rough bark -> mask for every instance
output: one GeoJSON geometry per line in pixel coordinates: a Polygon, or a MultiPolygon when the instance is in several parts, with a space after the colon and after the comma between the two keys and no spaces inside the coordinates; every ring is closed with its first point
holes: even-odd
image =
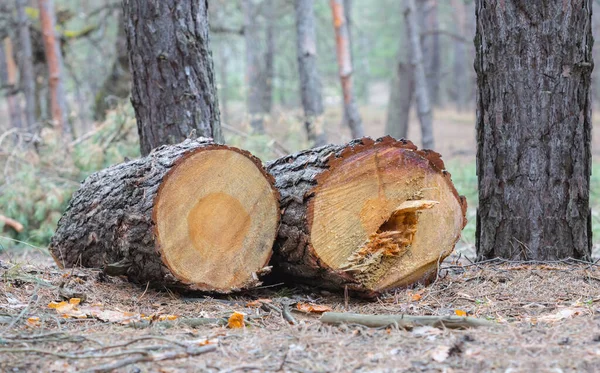
{"type": "Polygon", "coordinates": [[[321,82],[317,66],[317,48],[316,31],[314,9],[314,0],[296,0],[295,4],[296,18],[297,42],[297,54],[299,73],[300,91],[304,114],[304,122],[307,135],[309,141],[316,146],[321,146],[326,144],[327,140],[323,122],[323,103],[321,82]]]}
{"type": "MultiPolygon", "coordinates": [[[[259,170],[273,196],[278,196],[271,184],[272,180],[265,172],[259,160],[244,151],[222,145],[216,145],[209,139],[198,138],[173,145],[165,145],[155,149],[148,156],[132,161],[113,166],[89,176],[74,195],[58,226],[49,248],[59,266],[64,267],[80,266],[105,269],[108,274],[124,274],[134,283],[194,290],[228,292],[257,285],[268,260],[268,256],[249,278],[239,278],[237,288],[213,288],[208,283],[200,281],[193,282],[176,274],[169,263],[165,245],[165,235],[170,232],[160,231],[161,224],[157,210],[161,199],[171,197],[161,193],[170,178],[179,177],[189,171],[189,163],[195,156],[213,152],[229,151],[228,156],[235,152],[250,160],[246,163],[259,170]]],[[[255,251],[270,251],[276,230],[279,210],[276,203],[274,209],[276,218],[272,229],[271,242],[264,242],[257,247],[250,247],[255,251]]],[[[214,180],[224,176],[216,169],[198,182],[197,189],[206,188],[214,180]]],[[[212,254],[195,251],[200,260],[220,261],[212,254]]],[[[233,268],[240,265],[248,265],[243,254],[237,257],[239,263],[222,263],[233,268]]],[[[261,195],[253,197],[253,203],[261,203],[272,196],[261,195]]],[[[246,180],[241,180],[232,190],[248,188],[246,180]]],[[[189,225],[189,216],[181,218],[176,217],[177,223],[189,225]]],[[[182,241],[177,250],[186,250],[187,241],[182,241]]],[[[227,215],[228,211],[220,210],[215,213],[227,215]]],[[[240,163],[238,173],[245,165],[240,163]]],[[[209,219],[219,219],[210,214],[209,219]]],[[[191,221],[197,223],[201,216],[191,221]]]]}
{"type": "Polygon", "coordinates": [[[163,144],[171,144],[180,142],[194,133],[198,136],[211,137],[218,142],[222,141],[218,103],[210,44],[207,5],[207,0],[194,1],[172,0],[163,0],[156,2],[141,0],[124,0],[125,25],[133,84],[132,91],[132,103],[135,110],[142,154],[146,155],[154,148],[163,144]]]}
{"type": "Polygon", "coordinates": [[[266,77],[263,64],[264,60],[261,59],[261,43],[259,19],[259,13],[254,0],[243,0],[242,4],[244,15],[244,36],[246,51],[246,80],[248,88],[247,93],[247,108],[250,119],[251,128],[258,133],[264,132],[264,119],[267,114],[264,104],[265,100],[264,97],[265,81],[266,77]]]}
{"type": "Polygon", "coordinates": [[[419,151],[411,142],[404,140],[399,141],[387,137],[374,141],[366,137],[344,145],[328,145],[284,157],[268,164],[267,169],[275,178],[277,187],[281,195],[282,219],[275,246],[273,262],[279,272],[291,276],[300,281],[331,289],[342,290],[346,287],[361,294],[371,295],[387,289],[427,280],[436,273],[437,263],[451,252],[465,223],[466,201],[456,193],[439,154],[428,151],[419,151]],[[390,210],[408,200],[436,199],[444,206],[428,217],[446,219],[444,224],[451,222],[453,229],[445,230],[437,220],[423,223],[447,234],[444,239],[437,240],[435,245],[425,249],[432,257],[428,259],[420,257],[417,241],[413,242],[415,253],[391,259],[400,261],[377,263],[373,252],[372,269],[378,269],[381,265],[386,269],[376,281],[366,278],[365,273],[351,270],[347,265],[334,265],[325,258],[325,250],[330,250],[328,245],[319,245],[318,241],[325,237],[332,246],[341,245],[339,250],[351,253],[339,253],[344,258],[352,258],[361,253],[365,240],[372,238],[378,227],[366,227],[375,224],[381,229],[389,222],[390,210]],[[340,232],[339,223],[361,220],[346,233],[340,232]],[[340,184],[340,195],[327,187],[329,181],[340,184]],[[335,215],[325,223],[320,220],[324,211],[335,215]],[[329,199],[334,211],[330,210],[322,198],[329,199]],[[427,187],[429,180],[435,180],[436,187],[427,187]],[[363,173],[364,178],[351,174],[363,173]],[[422,179],[421,171],[429,175],[422,179]],[[361,185],[354,185],[359,178],[361,185]],[[418,256],[417,262],[411,261],[418,256]]]}
{"type": "MultiPolygon", "coordinates": [[[[470,92],[469,88],[471,84],[468,75],[470,69],[470,65],[467,61],[467,46],[462,40],[454,39],[453,42],[453,91],[457,109],[462,112],[467,108],[467,104],[470,92]]],[[[452,6],[454,10],[453,14],[456,32],[461,36],[467,37],[466,12],[466,8],[463,0],[452,0],[452,6]]]]}
{"type": "Polygon", "coordinates": [[[35,109],[36,105],[35,100],[35,79],[33,63],[33,56],[29,20],[25,12],[26,0],[17,0],[16,4],[19,24],[18,29],[20,48],[20,60],[19,58],[21,87],[25,97],[25,116],[28,131],[37,131],[35,109]]]}
{"type": "Polygon", "coordinates": [[[11,127],[17,130],[22,129],[21,110],[18,98],[17,77],[17,67],[13,57],[12,42],[8,37],[0,42],[0,86],[4,92],[7,101],[10,119],[11,127]]]}
{"type": "Polygon", "coordinates": [[[591,215],[589,203],[590,174],[591,170],[590,137],[591,126],[590,77],[593,68],[591,18],[592,0],[527,2],[512,0],[499,2],[492,0],[476,0],[477,31],[475,39],[477,83],[477,164],[479,191],[478,225],[476,234],[478,259],[498,257],[518,259],[550,260],[570,257],[588,260],[591,255],[591,215]]]}
{"type": "Polygon", "coordinates": [[[417,111],[421,127],[423,147],[427,149],[434,149],[434,141],[432,119],[432,111],[429,97],[428,88],[420,40],[420,29],[417,20],[417,14],[414,0],[405,0],[405,20],[407,24],[408,37],[410,41],[415,84],[415,92],[417,107],[417,111]]]}
{"type": "Polygon", "coordinates": [[[413,70],[410,62],[409,43],[406,37],[402,38],[399,48],[395,73],[391,84],[386,123],[386,134],[398,139],[407,138],[411,104],[412,104],[415,87],[413,70]]]}
{"type": "Polygon", "coordinates": [[[435,30],[439,30],[438,11],[438,5],[436,0],[417,0],[416,4],[420,30],[422,51],[430,103],[433,107],[439,104],[439,95],[440,73],[441,64],[440,57],[440,34],[435,30]]]}
{"type": "Polygon", "coordinates": [[[336,37],[336,48],[339,73],[342,88],[345,117],[353,138],[358,138],[364,136],[364,130],[354,95],[352,75],[353,71],[352,64],[350,37],[344,9],[344,0],[330,0],[330,4],[333,16],[333,21],[336,37]]]}
{"type": "Polygon", "coordinates": [[[106,111],[115,108],[119,99],[125,99],[131,94],[131,75],[129,65],[129,57],[127,47],[127,37],[125,31],[125,22],[122,10],[118,16],[118,31],[115,43],[115,50],[116,56],[110,73],[105,80],[95,97],[94,115],[94,119],[103,121],[106,115],[106,111]]]}
{"type": "Polygon", "coordinates": [[[275,56],[275,28],[276,18],[274,6],[275,6],[274,0],[264,0],[262,7],[262,11],[264,15],[265,23],[265,41],[264,64],[264,72],[262,96],[263,103],[262,103],[265,113],[270,114],[272,110],[273,100],[273,86],[275,74],[275,66],[274,62],[275,56]]]}
{"type": "Polygon", "coordinates": [[[38,0],[40,15],[40,22],[42,31],[46,61],[49,73],[48,77],[49,91],[51,107],[51,117],[57,129],[66,137],[70,137],[70,127],[68,124],[68,117],[63,74],[64,68],[60,41],[57,37],[56,32],[56,18],[53,0],[38,0]]]}

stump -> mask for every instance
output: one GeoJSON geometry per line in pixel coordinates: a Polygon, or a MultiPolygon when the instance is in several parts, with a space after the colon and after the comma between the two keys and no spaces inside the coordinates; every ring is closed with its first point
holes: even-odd
{"type": "Polygon", "coordinates": [[[59,222],[57,230],[51,242],[50,250],[58,264],[63,267],[81,266],[105,268],[110,274],[125,274],[132,282],[187,289],[227,293],[236,290],[250,288],[259,284],[259,276],[267,272],[279,221],[278,192],[274,189],[272,177],[265,172],[260,161],[247,152],[231,147],[215,144],[205,138],[157,148],[146,157],[111,167],[89,176],[74,195],[67,210],[59,222]]]}
{"type": "Polygon", "coordinates": [[[335,289],[347,288],[368,295],[374,295],[384,290],[429,280],[436,274],[438,264],[451,253],[466,223],[466,200],[458,195],[438,153],[425,150],[421,151],[409,141],[393,139],[389,136],[375,141],[366,137],[343,146],[329,145],[283,157],[269,164],[266,168],[275,178],[281,197],[282,219],[275,246],[273,262],[280,271],[308,283],[335,289]]]}

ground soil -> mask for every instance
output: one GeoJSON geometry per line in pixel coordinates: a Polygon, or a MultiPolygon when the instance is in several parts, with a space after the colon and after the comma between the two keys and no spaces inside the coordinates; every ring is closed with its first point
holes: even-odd
{"type": "Polygon", "coordinates": [[[476,265],[463,257],[453,256],[444,262],[435,283],[427,287],[420,285],[386,294],[374,300],[362,300],[291,284],[273,286],[238,295],[215,298],[200,294],[179,294],[163,289],[149,289],[131,284],[121,278],[107,277],[101,271],[88,269],[59,270],[47,255],[34,252],[6,253],[1,255],[0,311],[0,371],[13,372],[27,371],[62,372],[84,371],[142,356],[153,359],[169,353],[190,351],[209,340],[216,350],[196,356],[153,362],[134,362],[118,369],[119,372],[180,372],[197,371],[220,372],[438,372],[472,372],[495,371],[525,372],[596,371],[600,360],[600,268],[594,265],[572,262],[533,264],[491,262],[476,265]],[[469,315],[494,321],[498,326],[461,330],[414,326],[405,330],[392,326],[376,329],[353,325],[333,326],[321,324],[317,313],[291,312],[297,323],[292,325],[275,310],[248,305],[255,299],[267,299],[281,309],[282,304],[299,302],[331,307],[333,311],[372,314],[450,315],[465,312],[469,315]],[[126,315],[176,315],[176,321],[137,322],[124,325],[91,317],[81,319],[61,317],[56,310],[47,306],[53,301],[60,301],[65,289],[84,294],[87,298],[79,307],[102,304],[102,308],[126,315]],[[250,323],[240,330],[212,324],[191,328],[184,323],[185,318],[228,318],[234,312],[242,312],[250,323]]]}

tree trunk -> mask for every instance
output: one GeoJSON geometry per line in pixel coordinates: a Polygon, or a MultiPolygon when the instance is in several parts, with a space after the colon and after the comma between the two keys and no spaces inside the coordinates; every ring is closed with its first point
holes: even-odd
{"type": "Polygon", "coordinates": [[[333,20],[336,36],[336,47],[338,64],[343,96],[345,117],[350,128],[352,138],[358,138],[364,136],[364,132],[362,122],[359,114],[354,95],[352,81],[352,68],[351,47],[344,9],[344,0],[330,0],[330,4],[333,16],[333,20]]]}
{"type": "Polygon", "coordinates": [[[53,0],[38,0],[40,21],[43,37],[46,61],[49,73],[48,84],[49,84],[51,108],[51,117],[57,129],[67,137],[70,137],[70,127],[68,124],[68,117],[65,93],[63,71],[64,71],[62,54],[59,40],[56,36],[56,20],[53,0]]]}
{"type": "Polygon", "coordinates": [[[396,69],[390,90],[390,98],[388,103],[388,107],[386,125],[386,133],[391,136],[397,139],[407,138],[410,111],[415,87],[413,70],[410,61],[410,43],[405,36],[401,41],[398,53],[396,69]]]}
{"type": "Polygon", "coordinates": [[[515,259],[551,260],[570,257],[589,260],[591,256],[591,216],[589,197],[591,162],[590,143],[591,129],[590,76],[593,69],[591,19],[592,0],[554,2],[546,1],[537,2],[477,0],[476,9],[477,23],[475,64],[478,85],[477,102],[477,121],[479,197],[477,236],[478,260],[496,257],[515,259]]]}
{"type": "Polygon", "coordinates": [[[222,141],[218,103],[210,45],[207,6],[207,0],[194,1],[172,0],[151,1],[139,0],[125,0],[124,7],[127,37],[133,85],[132,90],[132,103],[135,110],[142,154],[146,155],[154,148],[160,145],[177,143],[193,135],[211,137],[218,142],[222,141]]]}
{"type": "Polygon", "coordinates": [[[428,87],[426,78],[420,39],[421,32],[417,20],[417,15],[415,9],[415,4],[414,0],[405,0],[405,20],[407,24],[407,31],[411,46],[412,61],[415,83],[415,91],[417,106],[417,111],[421,126],[423,148],[430,149],[434,148],[434,142],[432,122],[432,112],[429,99],[428,87]]]}
{"type": "Polygon", "coordinates": [[[262,5],[264,17],[266,25],[265,36],[264,70],[263,86],[264,85],[262,92],[263,101],[262,106],[265,113],[269,114],[272,112],[273,98],[273,86],[275,74],[274,68],[275,46],[275,23],[274,0],[265,0],[262,5]]]}
{"type": "Polygon", "coordinates": [[[113,63],[110,75],[105,79],[103,84],[95,98],[94,115],[94,119],[103,121],[106,115],[106,111],[115,108],[119,99],[125,99],[130,95],[131,89],[131,75],[129,65],[129,57],[127,47],[127,38],[125,30],[125,20],[122,10],[118,16],[118,32],[115,44],[116,57],[113,63]]]}
{"type": "Polygon", "coordinates": [[[142,284],[227,293],[235,290],[249,288],[259,284],[258,276],[266,271],[279,221],[278,195],[259,160],[242,150],[212,143],[208,138],[158,147],[146,157],[107,168],[88,177],[73,197],[50,244],[50,250],[60,267],[78,266],[104,268],[110,274],[126,274],[131,281],[142,284]]]}
{"type": "Polygon", "coordinates": [[[277,239],[273,261],[280,271],[308,283],[339,290],[345,287],[364,294],[372,295],[388,289],[429,279],[437,273],[437,264],[450,254],[466,222],[465,216],[466,202],[464,197],[459,197],[438,153],[428,151],[418,151],[412,143],[386,137],[376,141],[364,137],[342,146],[330,145],[284,157],[269,164],[266,169],[276,178],[276,185],[281,194],[282,220],[277,239]]]}
{"type": "Polygon", "coordinates": [[[316,146],[321,146],[326,144],[327,140],[323,125],[324,115],[321,82],[317,67],[317,48],[316,31],[314,11],[314,0],[295,0],[297,39],[297,53],[299,73],[300,91],[304,113],[304,119],[305,127],[309,141],[316,146]]]}
{"type": "Polygon", "coordinates": [[[35,79],[33,63],[33,56],[31,38],[29,27],[30,27],[29,20],[25,12],[26,0],[16,0],[16,4],[19,23],[18,30],[20,49],[20,77],[21,85],[25,98],[25,117],[27,124],[27,131],[32,132],[37,132],[36,118],[35,111],[36,106],[35,95],[35,79]]]}
{"type": "Polygon", "coordinates": [[[7,100],[11,126],[14,129],[18,130],[22,129],[21,110],[18,98],[17,77],[17,67],[13,57],[13,51],[11,38],[7,37],[0,44],[0,87],[2,87],[5,92],[5,96],[7,100]]]}
{"type": "MultiPolygon", "coordinates": [[[[470,80],[467,73],[470,69],[470,65],[467,61],[467,51],[466,44],[461,40],[453,39],[453,91],[457,109],[461,112],[466,109],[469,95],[470,80]]],[[[452,0],[453,13],[456,33],[461,36],[467,37],[466,12],[464,0],[452,0]]]]}
{"type": "Polygon", "coordinates": [[[426,36],[420,36],[426,77],[430,103],[433,106],[438,105],[439,101],[440,67],[440,50],[439,33],[435,31],[440,29],[438,19],[437,4],[437,0],[417,0],[417,11],[419,22],[420,31],[419,36],[426,32],[426,36]]]}
{"type": "Polygon", "coordinates": [[[246,50],[246,80],[248,88],[247,93],[247,108],[250,119],[251,128],[258,133],[264,132],[264,118],[267,113],[263,105],[265,101],[263,96],[265,87],[264,81],[265,75],[261,60],[261,54],[258,18],[259,14],[256,6],[253,0],[242,0],[244,16],[244,35],[246,50]]]}
{"type": "Polygon", "coordinates": [[[220,95],[221,113],[222,121],[226,124],[230,124],[229,119],[229,104],[228,106],[229,98],[229,82],[228,75],[229,57],[225,49],[225,45],[221,45],[219,49],[219,69],[220,85],[219,89],[220,95]]]}

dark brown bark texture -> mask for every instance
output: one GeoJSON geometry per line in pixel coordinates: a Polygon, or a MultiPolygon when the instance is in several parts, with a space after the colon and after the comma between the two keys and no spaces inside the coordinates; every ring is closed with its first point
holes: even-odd
{"type": "Polygon", "coordinates": [[[127,278],[136,283],[185,288],[187,286],[175,278],[160,258],[160,254],[155,242],[152,215],[154,200],[163,179],[170,169],[189,152],[215,143],[207,139],[185,141],[176,145],[167,145],[157,148],[146,157],[113,166],[93,174],[84,180],[79,190],[75,192],[65,213],[58,223],[58,227],[49,248],[57,263],[63,267],[79,266],[97,268],[101,268],[118,263],[125,267],[127,278]]]}
{"type": "Polygon", "coordinates": [[[194,130],[197,136],[212,137],[218,142],[222,141],[218,103],[210,46],[207,7],[207,0],[194,1],[172,0],[153,1],[137,0],[125,0],[124,5],[125,22],[133,84],[132,91],[132,103],[135,110],[142,154],[146,155],[154,148],[161,145],[177,143],[187,138],[194,130]]]}
{"type": "Polygon", "coordinates": [[[296,0],[295,4],[296,16],[297,42],[297,52],[301,98],[304,111],[304,115],[305,127],[309,141],[317,146],[321,146],[326,144],[326,134],[322,127],[321,118],[324,111],[323,107],[322,90],[320,78],[317,66],[317,50],[316,29],[314,11],[314,4],[313,0],[296,0]]]}
{"type": "MultiPolygon", "coordinates": [[[[280,191],[280,205],[282,213],[280,226],[274,249],[272,262],[274,266],[274,272],[284,276],[289,276],[317,286],[336,290],[342,289],[346,286],[358,294],[369,296],[362,285],[358,284],[348,272],[333,269],[324,264],[315,253],[311,245],[308,207],[310,201],[315,195],[311,192],[317,185],[317,179],[320,174],[329,170],[331,162],[348,154],[381,142],[395,142],[395,146],[414,150],[426,158],[430,160],[430,152],[426,150],[420,151],[409,141],[405,140],[396,141],[387,136],[374,141],[368,137],[356,139],[345,145],[337,145],[331,144],[285,156],[266,165],[267,170],[275,179],[275,187],[280,191]]],[[[434,163],[440,170],[444,169],[442,160],[432,156],[430,162],[434,163]]]]}
{"type": "Polygon", "coordinates": [[[479,207],[477,217],[477,259],[496,257],[543,260],[571,257],[589,260],[591,253],[591,214],[589,204],[589,192],[591,167],[590,138],[591,125],[590,78],[592,68],[591,0],[558,1],[476,0],[477,31],[475,39],[477,83],[477,167],[479,182],[479,207]]]}

